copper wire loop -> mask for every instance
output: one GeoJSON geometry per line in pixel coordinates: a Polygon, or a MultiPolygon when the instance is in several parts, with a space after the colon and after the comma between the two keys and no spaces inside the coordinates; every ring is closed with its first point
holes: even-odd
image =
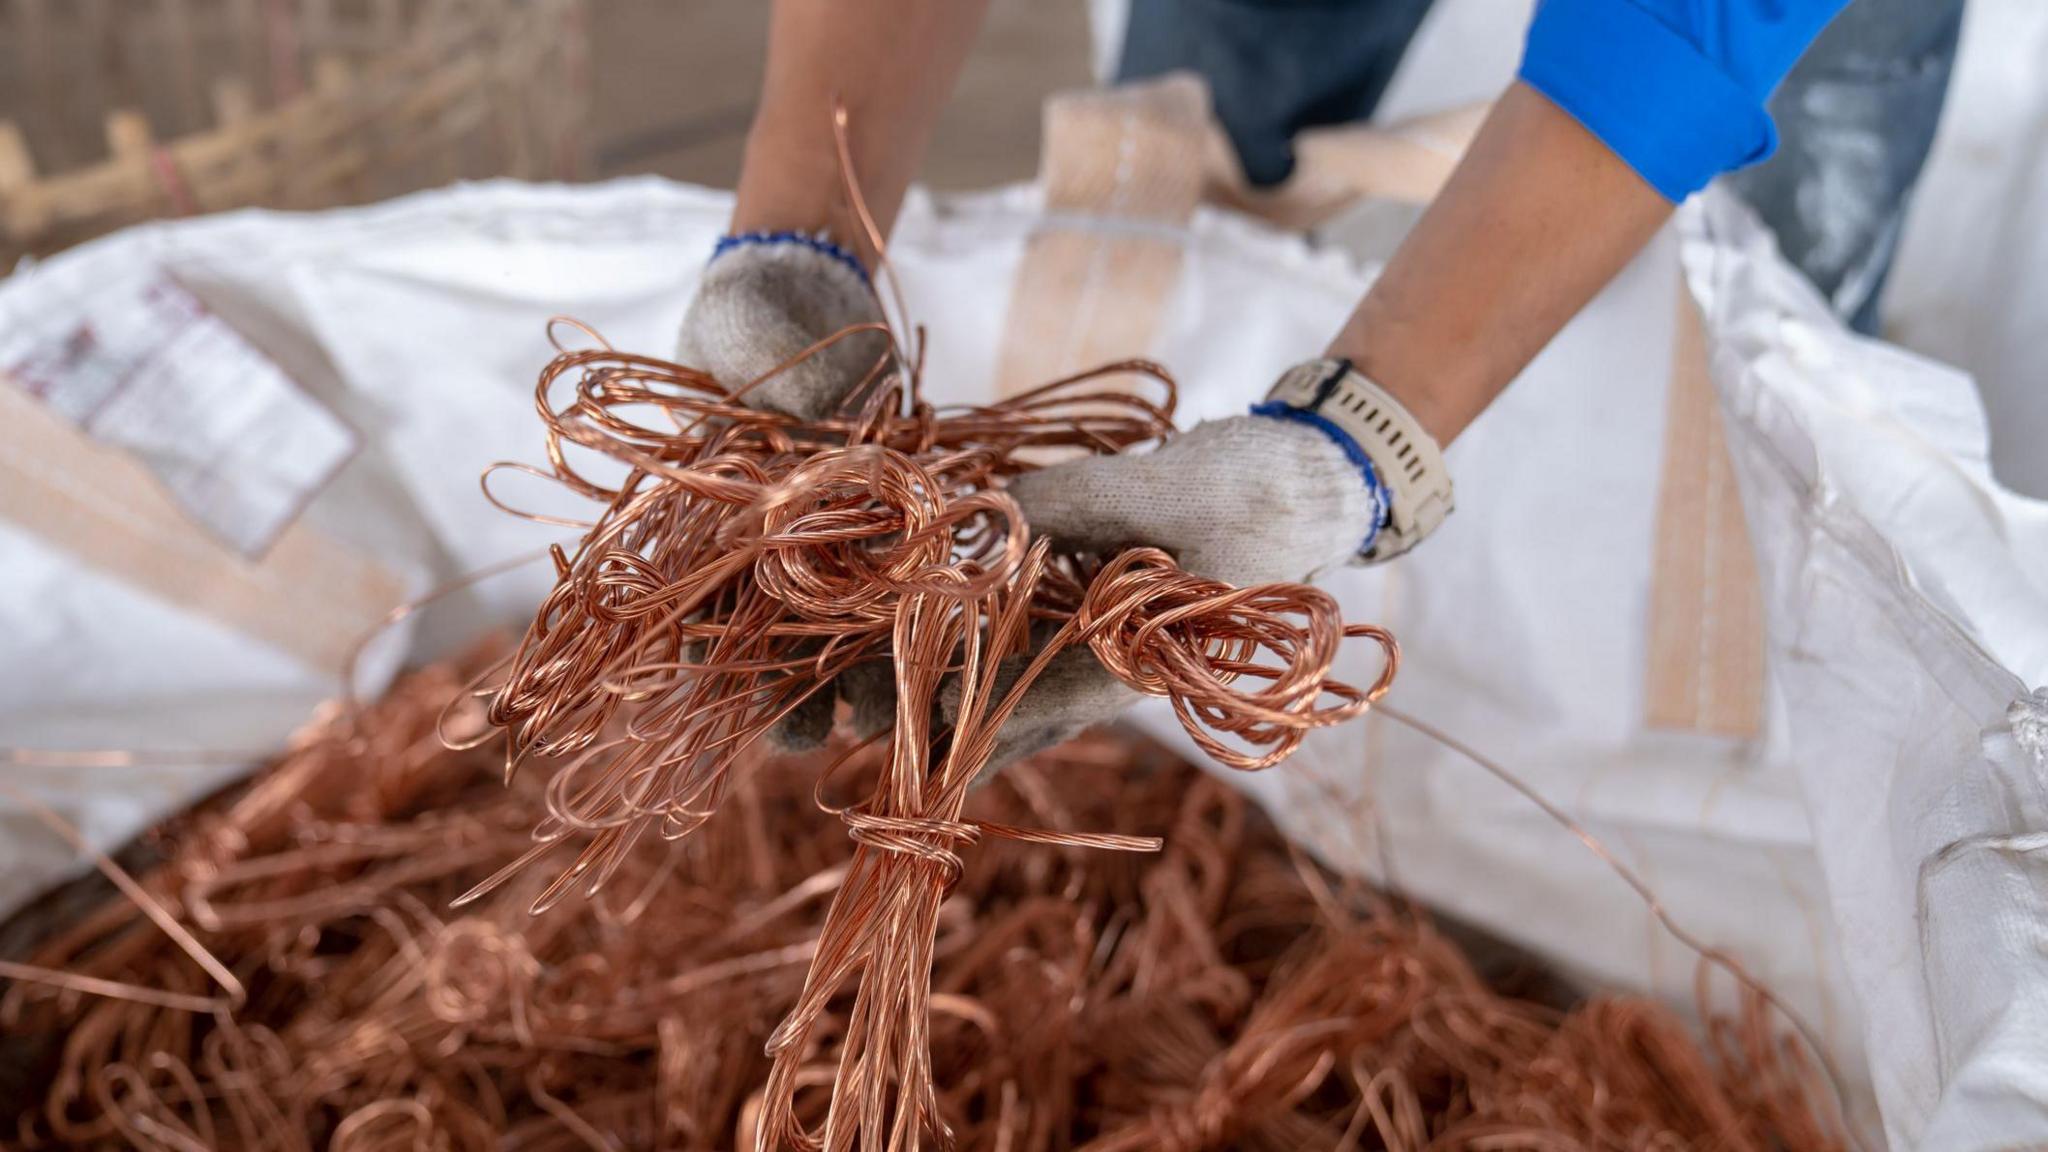
{"type": "MultiPolygon", "coordinates": [[[[439,665],[413,674],[360,712],[329,711],[236,795],[182,817],[159,833],[164,859],[59,926],[0,995],[0,1023],[13,1063],[0,1065],[0,1099],[17,1104],[5,1141],[21,1148],[527,1150],[756,1148],[781,1125],[845,1133],[878,1091],[910,1108],[866,1146],[939,1146],[938,1127],[972,1152],[1194,1150],[1831,1149],[1844,1143],[1816,1070],[1757,993],[1739,984],[1735,1015],[1710,1015],[1705,1042],[1654,1001],[1602,995],[1569,1007],[1500,993],[1420,911],[1344,882],[1301,856],[1238,792],[1159,751],[1113,736],[1090,737],[1010,767],[960,805],[951,780],[907,815],[862,814],[857,841],[813,801],[820,772],[846,748],[751,765],[736,777],[721,815],[679,846],[648,838],[628,848],[603,894],[528,916],[546,877],[522,872],[457,912],[450,900],[520,856],[546,807],[548,760],[504,787],[492,752],[444,749],[433,733],[443,709],[465,710],[472,671],[439,665]],[[1040,828],[1053,838],[1111,824],[1164,843],[1150,856],[1008,841],[996,828],[1040,828]],[[919,977],[868,1006],[806,971],[861,968],[919,977]],[[915,1055],[921,1093],[864,1079],[835,1090],[844,1066],[882,1070],[915,1055]],[[858,929],[831,911],[864,900],[912,906],[858,929]],[[973,828],[984,838],[946,899],[936,895],[973,828]],[[208,968],[217,964],[246,991],[232,1009],[208,968]],[[191,933],[191,952],[163,932],[159,918],[191,933]]],[[[873,790],[890,773],[879,741],[838,768],[845,785],[873,790]]],[[[1716,968],[1700,965],[1702,1008],[1716,968]]]]}

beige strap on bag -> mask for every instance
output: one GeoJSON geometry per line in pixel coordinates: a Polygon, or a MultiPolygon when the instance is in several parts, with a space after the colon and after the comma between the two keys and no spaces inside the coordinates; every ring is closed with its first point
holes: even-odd
{"type": "Polygon", "coordinates": [[[1211,126],[1206,85],[1191,75],[1175,74],[1147,84],[1060,94],[1046,101],[1041,169],[1045,218],[1028,243],[1014,285],[997,372],[997,396],[1008,396],[1082,369],[1149,353],[1182,265],[1182,236],[1201,194],[1211,126]]]}
{"type": "Polygon", "coordinates": [[[1308,229],[1325,224],[1355,202],[1366,198],[1424,205],[1435,199],[1492,107],[1487,101],[1390,125],[1354,124],[1308,129],[1294,139],[1295,169],[1285,184],[1269,189],[1249,188],[1225,140],[1213,151],[1209,196],[1215,203],[1257,216],[1283,228],[1308,229]]]}
{"type": "Polygon", "coordinates": [[[297,521],[287,527],[260,562],[245,560],[192,522],[141,463],[120,449],[95,441],[10,381],[0,380],[0,518],[50,543],[76,559],[175,604],[271,644],[317,669],[338,669],[354,643],[406,598],[400,578],[358,551],[297,521]]]}
{"type": "Polygon", "coordinates": [[[1393,126],[1352,125],[1307,131],[1296,139],[1297,172],[1284,186],[1268,190],[1249,188],[1225,135],[1212,119],[1206,83],[1191,73],[1176,73],[1146,83],[1058,94],[1046,101],[1041,166],[1045,220],[1030,240],[1016,278],[999,362],[997,394],[1005,396],[1094,365],[1149,353],[1182,264],[1184,229],[1203,198],[1290,229],[1319,225],[1362,196],[1426,204],[1445,181],[1491,105],[1468,106],[1393,126]]]}
{"type": "Polygon", "coordinates": [[[1764,618],[1759,578],[1711,375],[1702,318],[1688,288],[1680,283],[1651,582],[1651,608],[1645,688],[1645,721],[1650,727],[1691,730],[1732,737],[1754,737],[1761,730],[1765,665],[1764,618]]]}

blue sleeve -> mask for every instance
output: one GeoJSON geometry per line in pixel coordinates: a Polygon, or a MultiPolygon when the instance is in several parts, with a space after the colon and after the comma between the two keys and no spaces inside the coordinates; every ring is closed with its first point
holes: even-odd
{"type": "Polygon", "coordinates": [[[1528,37],[1519,77],[1587,127],[1667,198],[1679,202],[1720,173],[1763,160],[1776,149],[1776,132],[1765,105],[1771,93],[1846,0],[1540,0],[1528,37]]]}

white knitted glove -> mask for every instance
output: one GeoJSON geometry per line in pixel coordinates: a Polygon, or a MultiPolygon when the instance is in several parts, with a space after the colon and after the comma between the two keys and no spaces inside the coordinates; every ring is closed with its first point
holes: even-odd
{"type": "MultiPolygon", "coordinates": [[[[1206,423],[1147,454],[1085,458],[1018,477],[1009,487],[1032,528],[1063,550],[1105,554],[1138,544],[1163,548],[1190,572],[1240,586],[1308,579],[1355,558],[1381,511],[1360,470],[1328,435],[1312,426],[1265,416],[1249,415],[1206,423]]],[[[1139,696],[1107,673],[1084,647],[1056,656],[1000,733],[993,767],[1071,738],[1085,728],[1113,719],[1139,696]]]]}
{"type": "MultiPolygon", "coordinates": [[[[706,371],[729,388],[742,388],[825,337],[849,327],[883,319],[873,292],[853,255],[824,239],[797,233],[748,233],[722,239],[681,325],[676,360],[706,371]]],[[[811,420],[827,416],[874,365],[887,347],[880,333],[863,333],[841,341],[750,389],[741,399],[750,406],[811,420]]]]}
{"type": "Polygon", "coordinates": [[[1354,558],[1379,511],[1360,470],[1330,436],[1312,426],[1265,416],[1246,415],[1205,423],[1149,453],[1085,458],[1018,477],[1009,488],[1033,529],[1064,550],[1102,553],[1140,544],[1163,548],[1191,573],[1241,586],[1308,579],[1354,558]]]}
{"type": "MultiPolygon", "coordinates": [[[[881,320],[881,312],[864,273],[852,255],[821,237],[787,233],[744,233],[721,239],[680,328],[676,361],[708,372],[727,388],[743,388],[822,339],[851,326],[881,320]]],[[[740,399],[746,405],[806,419],[827,417],[873,367],[887,347],[880,333],[863,333],[841,341],[749,389],[740,399]]],[[[885,664],[857,666],[841,676],[830,691],[819,691],[774,726],[767,738],[784,753],[814,749],[828,737],[838,697],[852,702],[854,724],[864,738],[892,721],[893,684],[885,664]]]]}

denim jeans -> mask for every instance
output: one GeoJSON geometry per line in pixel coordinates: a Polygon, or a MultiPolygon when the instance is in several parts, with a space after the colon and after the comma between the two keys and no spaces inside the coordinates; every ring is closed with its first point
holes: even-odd
{"type": "MultiPolygon", "coordinates": [[[[1726,178],[1776,232],[1785,255],[1812,280],[1846,321],[1867,334],[1877,329],[1879,296],[1897,243],[1911,191],[1924,165],[1945,98],[1965,0],[1852,0],[1797,65],[1771,101],[1781,145],[1772,159],[1726,178]]],[[[1132,0],[1119,77],[1132,80],[1186,68],[1207,78],[1218,115],[1254,185],[1279,184],[1292,170],[1291,138],[1302,129],[1370,117],[1431,0],[1132,0]]]]}

